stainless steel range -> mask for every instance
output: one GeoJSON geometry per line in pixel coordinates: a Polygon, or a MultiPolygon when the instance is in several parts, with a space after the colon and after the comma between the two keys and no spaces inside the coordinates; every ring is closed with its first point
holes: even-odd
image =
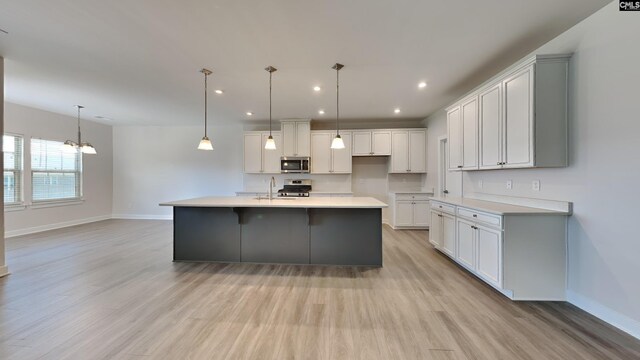
{"type": "Polygon", "coordinates": [[[283,189],[278,190],[278,197],[309,197],[309,194],[312,188],[310,179],[285,179],[283,189]]]}

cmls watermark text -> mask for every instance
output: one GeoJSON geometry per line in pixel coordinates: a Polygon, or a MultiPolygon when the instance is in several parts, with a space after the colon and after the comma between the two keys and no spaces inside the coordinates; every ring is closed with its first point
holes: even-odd
{"type": "Polygon", "coordinates": [[[640,11],[640,1],[629,1],[619,0],[619,10],[622,11],[640,11]]]}

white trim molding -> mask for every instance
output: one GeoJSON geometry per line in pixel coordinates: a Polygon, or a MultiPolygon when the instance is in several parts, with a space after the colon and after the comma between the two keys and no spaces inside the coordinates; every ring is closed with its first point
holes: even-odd
{"type": "Polygon", "coordinates": [[[638,339],[640,339],[640,322],[592,300],[570,290],[567,290],[567,301],[575,306],[621,330],[638,339]]]}
{"type": "Polygon", "coordinates": [[[112,217],[114,219],[119,219],[140,220],[173,220],[173,215],[160,215],[140,214],[113,214],[112,217]]]}
{"type": "Polygon", "coordinates": [[[104,215],[100,216],[88,218],[56,223],[33,227],[9,231],[5,231],[5,238],[8,238],[36,233],[57,229],[78,225],[100,221],[111,219],[111,215],[104,215]]]}

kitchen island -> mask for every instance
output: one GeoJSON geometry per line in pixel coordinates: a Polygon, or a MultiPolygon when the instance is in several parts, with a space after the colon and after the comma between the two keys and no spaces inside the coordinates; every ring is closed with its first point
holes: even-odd
{"type": "Polygon", "coordinates": [[[174,261],[235,262],[293,264],[382,266],[382,228],[381,209],[388,205],[374,198],[362,197],[308,198],[287,198],[261,199],[246,197],[205,197],[162,203],[160,206],[173,206],[174,238],[174,261]]]}

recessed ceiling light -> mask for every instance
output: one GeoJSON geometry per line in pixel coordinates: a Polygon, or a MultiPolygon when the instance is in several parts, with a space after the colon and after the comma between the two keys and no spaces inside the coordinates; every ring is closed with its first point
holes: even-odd
{"type": "Polygon", "coordinates": [[[427,83],[425,82],[420,82],[418,85],[419,88],[425,88],[427,85],[427,83]]]}
{"type": "Polygon", "coordinates": [[[218,94],[222,94],[225,92],[222,90],[218,89],[214,91],[216,92],[214,93],[218,94]]]}
{"type": "Polygon", "coordinates": [[[312,89],[317,92],[321,90],[321,87],[317,86],[316,86],[312,89]]]}
{"type": "Polygon", "coordinates": [[[325,114],[325,111],[324,110],[320,110],[319,109],[318,114],[323,115],[325,114]]]}
{"type": "Polygon", "coordinates": [[[251,112],[246,112],[247,117],[248,116],[252,116],[254,114],[251,112]]]}
{"type": "Polygon", "coordinates": [[[395,114],[399,114],[401,111],[399,108],[395,108],[394,111],[395,114]]]}

